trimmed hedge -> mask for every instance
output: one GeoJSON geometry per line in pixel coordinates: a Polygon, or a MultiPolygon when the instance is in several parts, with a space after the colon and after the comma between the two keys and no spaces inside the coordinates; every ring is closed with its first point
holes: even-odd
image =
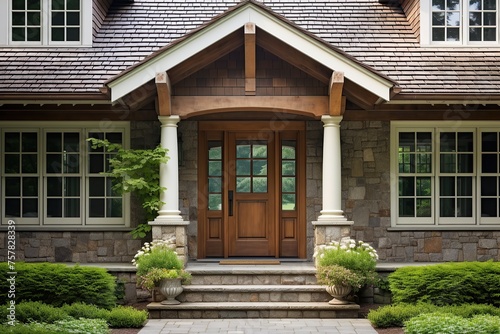
{"type": "MultiPolygon", "coordinates": [[[[103,268],[76,266],[68,266],[63,264],[43,263],[24,263],[18,262],[16,265],[16,280],[15,284],[16,302],[25,301],[42,301],[47,304],[58,306],[79,302],[90,304],[109,309],[116,305],[116,295],[115,297],[116,286],[115,277],[110,274],[103,268]]],[[[0,263],[0,300],[7,300],[7,294],[11,282],[7,281],[9,269],[6,262],[0,263]]]]}
{"type": "Polygon", "coordinates": [[[395,327],[403,327],[406,321],[422,314],[427,314],[436,312],[453,314],[460,317],[467,318],[471,318],[477,315],[485,315],[500,316],[500,309],[491,305],[476,304],[449,306],[442,306],[442,307],[427,303],[410,304],[403,303],[395,305],[389,305],[381,307],[375,310],[370,310],[367,316],[368,320],[376,327],[382,328],[395,327]]]}
{"type": "Polygon", "coordinates": [[[461,262],[420,266],[411,266],[399,268],[388,277],[393,302],[396,304],[401,303],[413,303],[424,302],[439,305],[482,304],[488,304],[500,306],[500,262],[461,262]]]}

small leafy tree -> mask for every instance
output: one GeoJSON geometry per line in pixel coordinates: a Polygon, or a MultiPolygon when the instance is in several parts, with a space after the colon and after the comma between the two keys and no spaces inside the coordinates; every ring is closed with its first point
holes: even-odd
{"type": "MultiPolygon", "coordinates": [[[[141,201],[146,214],[147,222],[153,220],[157,215],[158,211],[164,203],[160,199],[160,192],[166,189],[159,184],[159,172],[160,164],[165,163],[169,160],[167,154],[168,150],[158,146],[153,149],[125,149],[119,144],[112,143],[105,139],[88,138],[93,148],[102,148],[112,156],[109,160],[110,170],[102,174],[114,179],[113,189],[121,194],[132,193],[141,201]]],[[[131,233],[134,238],[143,238],[152,228],[146,223],[140,223],[131,233]]]]}

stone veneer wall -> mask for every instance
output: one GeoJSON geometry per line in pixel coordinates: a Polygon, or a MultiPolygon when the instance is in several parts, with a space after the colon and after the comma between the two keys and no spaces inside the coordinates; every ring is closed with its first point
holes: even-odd
{"type": "Polygon", "coordinates": [[[181,214],[184,220],[190,222],[187,227],[188,251],[188,258],[193,259],[197,259],[197,231],[198,185],[197,181],[198,165],[198,122],[194,121],[181,121],[178,124],[178,132],[181,136],[182,140],[182,160],[179,169],[179,203],[181,214]]]}
{"type": "MultiPolygon", "coordinates": [[[[133,239],[126,229],[118,231],[62,231],[63,227],[58,231],[33,231],[17,231],[16,261],[37,262],[47,261],[52,262],[98,263],[122,262],[128,264],[141,246],[142,241],[133,239]]],[[[158,121],[132,121],[130,125],[131,139],[131,148],[150,148],[155,146],[159,143],[160,133],[160,126],[158,121]]],[[[132,198],[130,212],[131,226],[136,226],[139,222],[143,222],[145,219],[141,212],[140,204],[132,198]]],[[[6,248],[7,242],[6,233],[0,233],[0,261],[6,261],[6,248]]]]}
{"type": "Polygon", "coordinates": [[[390,217],[390,122],[370,121],[342,121],[341,126],[342,164],[342,188],[343,208],[348,219],[354,221],[351,233],[354,238],[368,242],[374,246],[378,252],[381,262],[430,262],[453,261],[482,261],[490,259],[500,260],[500,231],[390,231],[386,230],[391,226],[390,217]]]}

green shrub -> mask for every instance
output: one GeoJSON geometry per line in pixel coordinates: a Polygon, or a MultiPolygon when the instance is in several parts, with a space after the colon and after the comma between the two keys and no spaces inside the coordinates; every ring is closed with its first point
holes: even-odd
{"type": "MultiPolygon", "coordinates": [[[[75,266],[69,266],[61,264],[45,263],[16,263],[16,269],[17,273],[16,282],[16,302],[31,300],[39,301],[56,306],[60,306],[77,302],[82,302],[88,304],[93,304],[100,307],[110,308],[116,305],[116,298],[115,294],[116,286],[115,278],[103,268],[75,266]]],[[[7,263],[0,263],[0,300],[7,300],[7,295],[8,287],[7,274],[8,270],[7,263]]]]}
{"type": "Polygon", "coordinates": [[[61,309],[50,305],[45,304],[41,302],[22,302],[16,305],[16,320],[25,323],[32,322],[36,322],[53,323],[57,321],[65,319],[69,319],[69,315],[61,309]]]}
{"type": "Polygon", "coordinates": [[[466,262],[439,264],[419,267],[411,266],[400,268],[393,273],[389,275],[389,283],[394,303],[409,303],[426,302],[438,305],[457,305],[470,303],[479,304],[491,304],[500,307],[500,263],[488,261],[490,262],[466,262]]]}
{"type": "Polygon", "coordinates": [[[0,333],[11,334],[90,334],[88,333],[97,334],[108,334],[109,332],[108,326],[104,320],[96,319],[69,319],[67,320],[61,320],[52,324],[35,322],[24,324],[18,324],[14,326],[6,325],[0,325],[0,333]]]}
{"type": "Polygon", "coordinates": [[[109,316],[110,310],[100,308],[94,305],[90,305],[77,302],[79,303],[74,303],[70,305],[64,305],[62,308],[67,314],[77,319],[81,318],[94,319],[100,319],[107,320],[109,316]]]}
{"type": "Polygon", "coordinates": [[[471,318],[477,315],[489,315],[500,316],[500,309],[491,305],[474,304],[468,305],[444,306],[440,307],[432,304],[427,303],[409,304],[404,303],[400,304],[390,305],[381,307],[375,310],[370,310],[367,317],[374,326],[379,328],[396,327],[402,327],[404,323],[412,318],[422,314],[426,314],[436,312],[453,314],[465,318],[471,318]]]}
{"type": "Polygon", "coordinates": [[[402,327],[405,321],[410,320],[410,319],[423,313],[427,313],[437,311],[438,307],[431,304],[427,304],[421,303],[416,305],[412,304],[406,304],[401,304],[384,306],[374,310],[370,310],[367,317],[374,326],[379,328],[396,327],[402,327]]]}
{"type": "Polygon", "coordinates": [[[405,333],[408,334],[489,334],[498,334],[500,330],[500,318],[489,315],[479,315],[469,319],[464,318],[448,313],[431,313],[420,315],[411,319],[405,323],[405,333]]]}
{"type": "Polygon", "coordinates": [[[135,328],[142,327],[147,319],[148,315],[147,311],[143,310],[138,310],[128,306],[118,306],[110,311],[108,322],[110,327],[127,328],[135,328]]]}

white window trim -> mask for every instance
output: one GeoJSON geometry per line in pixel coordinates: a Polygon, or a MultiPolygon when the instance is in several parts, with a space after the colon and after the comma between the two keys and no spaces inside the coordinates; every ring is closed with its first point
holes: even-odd
{"type": "MultiPolygon", "coordinates": [[[[88,205],[85,204],[80,207],[81,213],[81,218],[46,218],[46,200],[45,196],[39,196],[38,200],[39,214],[37,218],[24,218],[22,217],[10,218],[5,217],[4,198],[5,200],[5,189],[2,185],[4,174],[2,170],[0,177],[1,200],[0,204],[1,222],[0,226],[6,226],[9,220],[14,220],[16,225],[40,229],[38,230],[50,229],[56,227],[63,227],[76,228],[79,230],[113,227],[122,228],[130,228],[130,195],[126,193],[123,197],[123,217],[119,218],[90,218],[88,215],[88,205]]],[[[99,121],[74,122],[60,121],[42,121],[38,122],[6,121],[0,127],[0,139],[3,138],[3,133],[15,131],[30,132],[37,132],[39,141],[38,146],[44,149],[38,152],[38,161],[39,193],[45,188],[46,178],[44,159],[45,149],[45,133],[52,131],[59,132],[74,130],[81,133],[82,138],[86,138],[89,132],[110,132],[118,130],[123,133],[124,148],[128,148],[130,141],[130,123],[125,121],[118,121],[110,123],[105,126],[99,121]]],[[[87,172],[87,149],[82,148],[81,155],[81,167],[80,171],[81,185],[81,201],[88,201],[87,188],[89,175],[87,172]]],[[[3,148],[0,151],[0,165],[3,169],[3,158],[4,160],[3,148]]]]}
{"type": "Polygon", "coordinates": [[[81,0],[81,40],[77,42],[60,41],[56,42],[50,41],[50,0],[42,0],[42,21],[41,42],[13,42],[11,39],[12,26],[11,21],[11,0],[2,0],[0,3],[0,46],[33,47],[91,47],[93,35],[92,36],[93,22],[92,5],[93,1],[89,0],[81,0]]]}
{"type": "Polygon", "coordinates": [[[480,133],[485,132],[500,132],[500,121],[462,121],[458,126],[456,121],[391,121],[390,146],[390,172],[392,176],[390,181],[391,199],[391,230],[498,230],[500,227],[499,217],[490,218],[480,217],[478,211],[480,204],[480,183],[478,179],[481,175],[480,171],[481,163],[479,154],[481,147],[480,133]],[[417,132],[432,129],[434,145],[439,145],[436,135],[441,131],[459,132],[474,129],[474,172],[466,175],[473,175],[473,216],[472,220],[468,218],[456,218],[450,219],[437,217],[439,198],[437,197],[439,185],[437,179],[438,175],[437,170],[439,166],[439,150],[434,148],[432,157],[433,165],[432,164],[434,181],[433,185],[432,208],[431,217],[417,217],[413,218],[403,217],[398,217],[399,208],[398,203],[398,148],[397,144],[398,138],[397,134],[401,131],[417,132]]]}
{"type": "MultiPolygon", "coordinates": [[[[460,30],[460,36],[461,40],[456,42],[440,41],[432,41],[431,17],[432,9],[432,0],[420,0],[420,45],[423,47],[486,47],[495,48],[500,47],[500,1],[497,0],[497,41],[492,42],[486,41],[469,41],[468,32],[469,25],[468,24],[468,19],[463,16],[462,14],[460,30]]],[[[461,13],[463,14],[466,7],[464,4],[466,0],[461,0],[461,13]]],[[[467,8],[466,11],[468,13],[467,8]]]]}

